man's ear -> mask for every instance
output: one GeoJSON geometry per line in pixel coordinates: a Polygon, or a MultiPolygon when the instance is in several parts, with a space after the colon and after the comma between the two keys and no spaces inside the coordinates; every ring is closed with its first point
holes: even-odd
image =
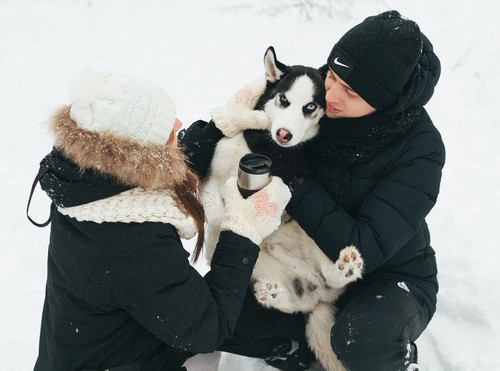
{"type": "Polygon", "coordinates": [[[328,64],[326,64],[324,65],[318,69],[319,72],[323,80],[325,80],[329,70],[329,68],[328,64]]]}

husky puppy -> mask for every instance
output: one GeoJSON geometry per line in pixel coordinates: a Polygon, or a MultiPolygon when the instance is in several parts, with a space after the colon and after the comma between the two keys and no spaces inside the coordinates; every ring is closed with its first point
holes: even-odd
{"type": "MultiPolygon", "coordinates": [[[[330,332],[334,323],[335,311],[333,304],[347,284],[362,277],[363,261],[355,246],[344,247],[337,262],[332,262],[300,227],[298,223],[285,214],[281,226],[261,243],[261,251],[253,272],[251,284],[257,301],[264,306],[289,313],[300,312],[309,313],[306,332],[309,345],[323,367],[329,371],[344,370],[331,347],[330,332]]],[[[324,114],[325,101],[324,78],[319,70],[303,66],[287,66],[278,61],[273,47],[268,47],[264,57],[264,64],[266,80],[266,88],[255,109],[265,110],[272,125],[266,130],[247,130],[231,138],[223,138],[217,145],[202,195],[207,217],[206,248],[206,258],[211,260],[218,238],[223,216],[223,186],[229,177],[236,175],[240,158],[251,152],[257,153],[258,148],[271,146],[273,153],[278,153],[277,158],[284,158],[318,133],[318,122],[324,114]]]]}

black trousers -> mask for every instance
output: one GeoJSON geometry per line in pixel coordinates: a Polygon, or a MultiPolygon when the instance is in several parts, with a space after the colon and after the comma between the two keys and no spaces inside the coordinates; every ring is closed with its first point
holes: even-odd
{"type": "MultiPolygon", "coordinates": [[[[351,371],[399,371],[406,370],[408,365],[409,344],[417,339],[426,327],[433,314],[427,304],[427,299],[419,288],[405,281],[391,280],[380,280],[369,282],[358,282],[351,284],[336,304],[339,310],[332,332],[331,341],[337,355],[346,368],[351,371]]],[[[289,315],[278,311],[265,309],[256,302],[251,293],[247,293],[247,297],[233,338],[222,345],[221,350],[237,354],[265,359],[275,367],[284,370],[302,370],[314,357],[307,348],[305,336],[305,316],[298,314],[289,315]],[[290,354],[293,339],[301,345],[297,352],[290,354]]]]}
{"type": "Polygon", "coordinates": [[[333,329],[331,338],[333,347],[338,357],[346,368],[351,371],[402,371],[408,368],[410,343],[415,341],[427,326],[433,314],[427,304],[427,300],[421,290],[416,286],[404,281],[392,280],[380,280],[368,283],[362,282],[351,285],[337,303],[339,309],[333,329]]]}

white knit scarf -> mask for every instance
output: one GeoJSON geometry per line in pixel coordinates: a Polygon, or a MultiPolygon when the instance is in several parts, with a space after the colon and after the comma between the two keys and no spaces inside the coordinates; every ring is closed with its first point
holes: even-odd
{"type": "Polygon", "coordinates": [[[80,221],[88,221],[97,223],[110,222],[135,223],[154,222],[167,223],[174,226],[182,239],[191,239],[197,232],[197,228],[191,216],[187,215],[179,209],[174,199],[172,191],[166,190],[155,190],[139,188],[135,188],[111,197],[81,205],[67,208],[58,207],[59,212],[80,221]]]}

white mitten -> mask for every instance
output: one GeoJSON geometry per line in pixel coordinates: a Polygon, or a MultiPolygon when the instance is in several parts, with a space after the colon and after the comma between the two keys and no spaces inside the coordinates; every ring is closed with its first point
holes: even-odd
{"type": "Polygon", "coordinates": [[[261,190],[253,194],[245,200],[241,195],[237,186],[237,179],[233,176],[225,183],[224,192],[225,210],[224,219],[221,225],[221,230],[229,230],[235,233],[248,238],[253,242],[258,245],[280,225],[283,212],[291,196],[291,194],[288,188],[279,177],[272,177],[271,182],[261,190]]]}
{"type": "Polygon", "coordinates": [[[266,129],[271,125],[268,117],[264,111],[254,110],[259,99],[262,95],[266,87],[266,78],[262,76],[244,87],[229,99],[225,106],[214,108],[211,112],[211,116],[217,128],[227,137],[233,137],[240,132],[247,129],[266,129]]]}

